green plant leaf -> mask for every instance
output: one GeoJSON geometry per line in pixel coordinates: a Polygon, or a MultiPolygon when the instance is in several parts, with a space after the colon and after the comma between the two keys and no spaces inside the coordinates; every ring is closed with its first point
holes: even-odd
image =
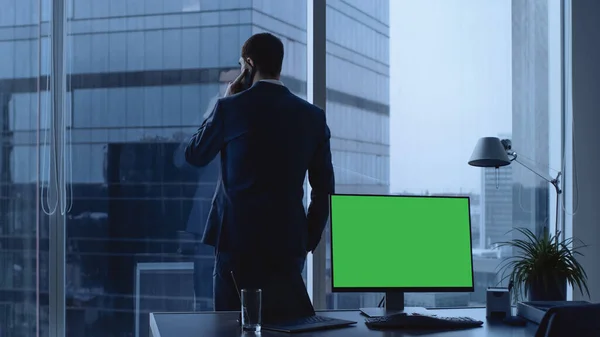
{"type": "Polygon", "coordinates": [[[560,232],[552,235],[546,234],[539,238],[530,230],[526,228],[515,228],[507,233],[514,231],[523,236],[509,241],[497,243],[499,247],[509,247],[514,249],[513,256],[506,258],[499,264],[497,272],[500,276],[500,283],[507,280],[512,281],[515,299],[520,299],[521,295],[527,296],[529,288],[532,284],[538,284],[546,290],[560,283],[564,280],[570,284],[577,287],[583,295],[584,291],[589,298],[589,291],[587,283],[587,275],[581,264],[577,261],[576,256],[584,256],[579,250],[588,246],[572,238],[560,239],[560,232]]]}

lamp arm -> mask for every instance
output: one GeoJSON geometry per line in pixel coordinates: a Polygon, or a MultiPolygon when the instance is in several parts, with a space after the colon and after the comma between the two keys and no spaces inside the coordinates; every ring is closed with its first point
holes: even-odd
{"type": "Polygon", "coordinates": [[[522,161],[518,159],[517,152],[511,151],[507,154],[511,157],[510,160],[518,163],[541,178],[548,182],[554,186],[557,194],[563,193],[560,187],[560,182],[561,172],[558,173],[556,178],[552,178],[550,175],[541,173],[540,171],[526,164],[522,161]]]}
{"type": "Polygon", "coordinates": [[[516,152],[512,150],[512,143],[509,139],[505,139],[500,141],[506,151],[510,161],[515,161],[517,162],[527,169],[554,186],[556,194],[556,212],[555,235],[556,245],[560,244],[559,243],[559,239],[561,232],[564,240],[564,222],[562,222],[562,232],[559,228],[559,201],[560,195],[562,191],[560,187],[560,179],[563,172],[558,171],[556,178],[552,178],[549,174],[540,172],[541,171],[531,167],[518,159],[518,156],[516,152]]]}

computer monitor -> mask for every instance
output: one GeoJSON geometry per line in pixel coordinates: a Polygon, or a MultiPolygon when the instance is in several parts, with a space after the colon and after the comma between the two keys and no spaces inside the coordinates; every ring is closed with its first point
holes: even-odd
{"type": "Polygon", "coordinates": [[[330,196],[331,224],[331,269],[332,291],[337,292],[386,292],[386,306],[388,310],[404,310],[404,292],[472,292],[474,288],[470,218],[470,203],[468,197],[444,196],[366,195],[335,194],[330,196]]]}

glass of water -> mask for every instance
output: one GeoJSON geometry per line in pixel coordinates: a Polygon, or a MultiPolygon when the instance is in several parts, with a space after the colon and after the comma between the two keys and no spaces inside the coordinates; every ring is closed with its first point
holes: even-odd
{"type": "Polygon", "coordinates": [[[241,289],[241,314],[242,318],[241,322],[243,331],[256,332],[261,332],[262,314],[262,289],[241,289]]]}

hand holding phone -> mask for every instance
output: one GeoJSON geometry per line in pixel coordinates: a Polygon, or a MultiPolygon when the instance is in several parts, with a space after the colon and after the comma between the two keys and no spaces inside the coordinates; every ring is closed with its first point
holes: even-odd
{"type": "Polygon", "coordinates": [[[255,73],[252,66],[247,61],[242,58],[241,57],[239,61],[241,68],[241,72],[233,82],[229,83],[225,96],[228,96],[236,94],[242,91],[248,89],[252,85],[252,81],[255,73]]]}

